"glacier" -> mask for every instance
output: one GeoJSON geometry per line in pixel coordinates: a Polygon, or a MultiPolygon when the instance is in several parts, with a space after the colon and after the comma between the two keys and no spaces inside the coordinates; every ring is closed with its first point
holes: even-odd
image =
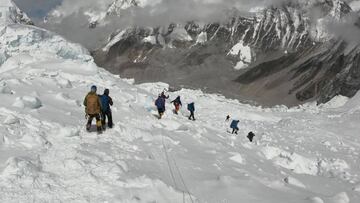
{"type": "Polygon", "coordinates": [[[276,106],[272,108],[244,104],[217,94],[207,94],[199,90],[183,89],[168,93],[171,99],[181,95],[184,104],[194,101],[197,108],[195,122],[187,120],[188,112],[183,107],[178,115],[173,115],[171,106],[169,102],[163,120],[156,119],[156,110],[153,103],[159,92],[170,87],[164,83],[149,83],[134,85],[132,80],[123,79],[97,66],[86,49],[55,34],[45,30],[11,21],[1,21],[0,84],[0,202],[211,202],[284,202],[288,203],[317,202],[343,203],[360,201],[360,161],[359,157],[360,149],[360,93],[352,98],[336,97],[329,103],[317,106],[314,102],[295,107],[276,106]],[[115,127],[100,134],[85,132],[85,115],[82,100],[92,84],[98,85],[99,92],[108,87],[114,101],[113,112],[115,127]],[[240,120],[239,135],[230,135],[229,124],[224,118],[229,114],[232,118],[240,120]],[[245,135],[252,130],[256,135],[252,144],[245,135]]]}

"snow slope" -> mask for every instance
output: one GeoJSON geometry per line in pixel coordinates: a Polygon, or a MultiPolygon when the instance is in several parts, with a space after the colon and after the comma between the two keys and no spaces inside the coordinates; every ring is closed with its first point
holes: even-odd
{"type": "Polygon", "coordinates": [[[242,104],[235,100],[230,100],[218,95],[205,94],[200,91],[183,89],[169,94],[172,99],[181,94],[184,105],[194,100],[196,105],[195,122],[187,120],[186,107],[182,108],[180,115],[173,115],[169,103],[164,119],[158,121],[153,103],[157,94],[168,86],[164,83],[132,85],[130,80],[124,80],[96,66],[88,52],[77,44],[73,44],[54,34],[34,27],[14,24],[2,24],[1,28],[0,105],[0,202],[275,202],[327,202],[340,203],[360,201],[360,166],[359,162],[360,144],[359,136],[360,128],[360,94],[348,101],[339,96],[329,104],[321,106],[310,104],[291,109],[281,106],[269,109],[242,104]],[[114,100],[113,112],[115,127],[101,135],[86,132],[84,128],[85,121],[82,100],[92,84],[98,85],[98,89],[110,88],[110,93],[114,100]],[[229,122],[224,121],[227,114],[240,120],[239,135],[235,137],[228,132],[229,122]],[[249,143],[245,135],[252,130],[256,135],[254,143],[249,143]]]}

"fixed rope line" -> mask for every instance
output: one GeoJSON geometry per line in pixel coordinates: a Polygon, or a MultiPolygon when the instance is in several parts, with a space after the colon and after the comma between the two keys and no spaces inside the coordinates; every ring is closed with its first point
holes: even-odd
{"type": "MultiPolygon", "coordinates": [[[[176,188],[178,188],[176,182],[175,178],[170,162],[169,155],[167,151],[167,148],[165,144],[164,137],[165,137],[163,133],[162,135],[162,144],[164,149],[167,162],[170,173],[173,181],[176,188]]],[[[192,203],[194,203],[194,202],[188,188],[186,184],[179,168],[177,164],[175,159],[172,156],[172,159],[179,175],[182,183],[185,189],[187,194],[188,194],[190,199],[192,203]]],[[[184,191],[183,194],[184,196],[183,200],[185,203],[184,191]]]]}
{"type": "Polygon", "coordinates": [[[178,172],[183,185],[187,193],[188,194],[190,199],[192,203],[194,203],[194,202],[187,186],[180,170],[175,159],[172,157],[173,160],[176,168],[178,172]]]}
{"type": "Polygon", "coordinates": [[[167,151],[167,149],[164,142],[164,137],[162,134],[162,143],[165,153],[167,163],[170,173],[172,179],[174,184],[175,188],[178,188],[176,182],[174,174],[172,168],[170,164],[169,157],[167,151]]]}

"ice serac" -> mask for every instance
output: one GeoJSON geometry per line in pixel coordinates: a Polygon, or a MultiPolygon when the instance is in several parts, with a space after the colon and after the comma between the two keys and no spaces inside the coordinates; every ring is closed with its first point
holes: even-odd
{"type": "Polygon", "coordinates": [[[33,25],[33,23],[27,15],[17,7],[15,3],[11,0],[0,0],[0,25],[3,25],[13,23],[20,23],[24,24],[33,25]]]}
{"type": "Polygon", "coordinates": [[[315,100],[321,103],[327,102],[336,95],[353,96],[360,87],[357,80],[358,64],[358,47],[348,47],[348,43],[340,39],[329,31],[327,25],[331,23],[341,22],[351,11],[350,5],[340,0],[310,0],[308,1],[293,1],[258,10],[250,15],[245,16],[235,13],[229,14],[229,20],[225,23],[203,23],[191,21],[185,24],[173,23],[166,27],[133,27],[119,30],[111,35],[106,46],[94,52],[96,62],[114,73],[118,73],[125,77],[134,77],[139,81],[164,81],[176,86],[189,86],[195,88],[205,88],[211,92],[222,92],[224,95],[241,99],[249,98],[267,105],[283,104],[292,105],[315,100]]]}

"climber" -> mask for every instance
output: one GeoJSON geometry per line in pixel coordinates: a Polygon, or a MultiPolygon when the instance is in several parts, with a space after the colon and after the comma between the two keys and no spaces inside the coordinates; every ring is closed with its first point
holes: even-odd
{"type": "Polygon", "coordinates": [[[102,125],[100,117],[101,109],[101,104],[99,96],[96,94],[97,88],[94,84],[91,88],[91,90],[87,95],[85,98],[83,103],[85,107],[86,116],[88,119],[87,125],[86,126],[86,130],[89,131],[90,131],[93,118],[97,119],[96,120],[96,122],[97,132],[100,133],[102,132],[102,128],[101,125],[102,125]]]}
{"type": "Polygon", "coordinates": [[[100,96],[101,106],[102,107],[101,112],[101,116],[103,130],[104,128],[105,130],[106,116],[108,120],[108,127],[111,128],[113,127],[112,112],[110,106],[114,105],[113,104],[113,101],[111,97],[109,95],[109,89],[105,89],[104,92],[104,94],[100,96]]]}
{"type": "Polygon", "coordinates": [[[251,143],[253,141],[253,137],[256,135],[252,132],[249,132],[247,136],[247,137],[251,143]]]}
{"type": "Polygon", "coordinates": [[[230,129],[231,127],[233,129],[232,134],[235,134],[233,133],[238,134],[238,130],[239,130],[238,126],[239,120],[233,120],[230,125],[230,129]]]}
{"type": "Polygon", "coordinates": [[[190,112],[190,116],[188,117],[190,121],[192,117],[193,122],[194,120],[195,122],[194,114],[195,110],[195,106],[193,101],[192,103],[188,104],[187,108],[190,112]]]}
{"type": "Polygon", "coordinates": [[[173,103],[175,108],[174,113],[177,114],[178,114],[179,109],[180,111],[180,106],[182,106],[182,103],[179,95],[176,99],[171,102],[172,103],[173,103]]]}
{"type": "Polygon", "coordinates": [[[226,120],[226,122],[230,120],[230,115],[227,115],[226,118],[225,122],[226,120]]]}
{"type": "Polygon", "coordinates": [[[166,101],[165,97],[161,96],[163,95],[161,93],[156,100],[155,103],[156,106],[159,114],[159,119],[161,119],[166,109],[165,110],[165,105],[166,101]]]}
{"type": "Polygon", "coordinates": [[[164,91],[162,91],[160,95],[160,97],[164,98],[165,99],[169,99],[169,95],[167,96],[166,96],[164,91]]]}

